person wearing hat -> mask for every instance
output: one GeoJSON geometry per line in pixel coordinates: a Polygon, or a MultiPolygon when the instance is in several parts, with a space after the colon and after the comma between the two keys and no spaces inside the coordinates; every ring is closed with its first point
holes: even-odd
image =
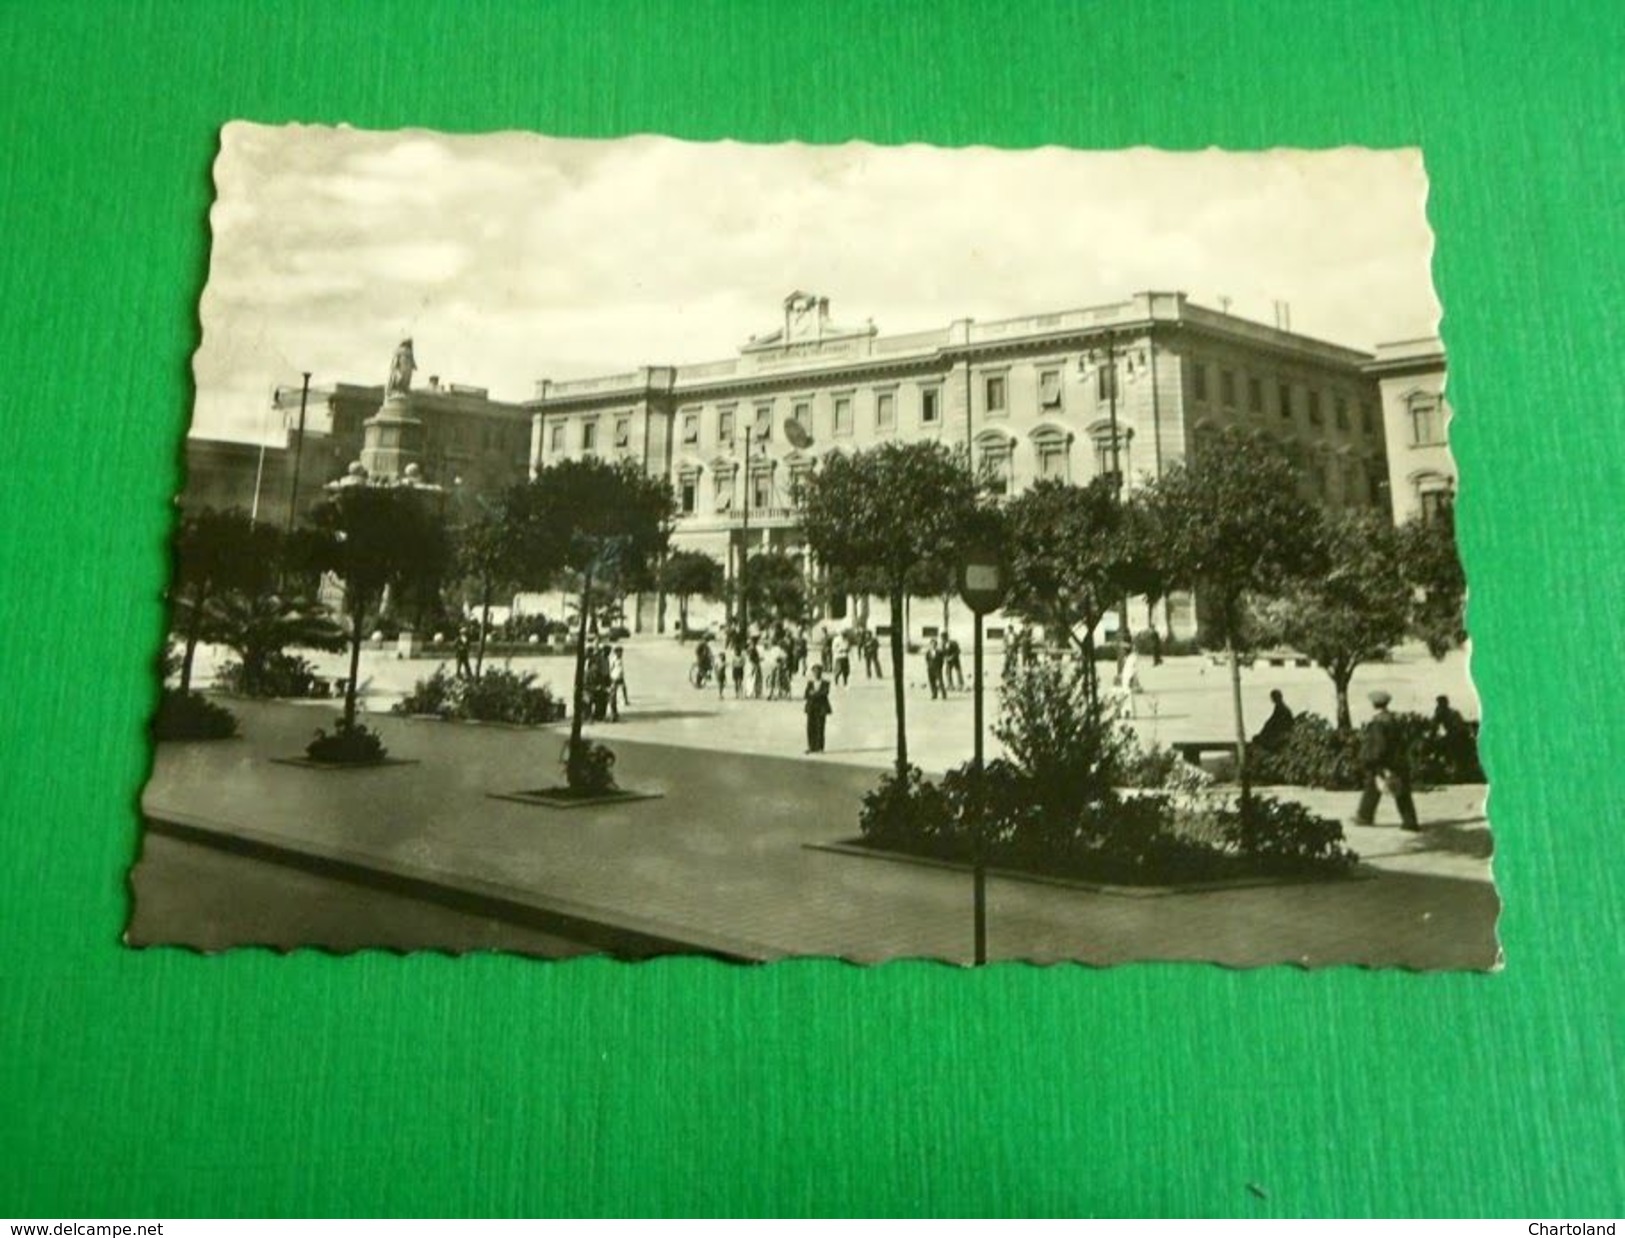
{"type": "Polygon", "coordinates": [[[1378,690],[1371,693],[1369,698],[1376,712],[1363,730],[1360,758],[1366,781],[1354,819],[1355,825],[1372,826],[1385,781],[1388,791],[1392,794],[1404,829],[1412,832],[1420,830],[1411,793],[1408,757],[1397,719],[1387,710],[1392,698],[1387,691],[1378,690]]]}
{"type": "Polygon", "coordinates": [[[823,753],[825,744],[825,730],[827,718],[833,711],[830,701],[830,684],[825,680],[822,666],[816,662],[811,666],[810,677],[804,689],[804,707],[806,715],[808,753],[823,753]]]}

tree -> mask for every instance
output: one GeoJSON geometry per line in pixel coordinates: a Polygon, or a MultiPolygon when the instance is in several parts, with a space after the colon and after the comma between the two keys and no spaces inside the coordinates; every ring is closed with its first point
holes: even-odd
{"type": "Polygon", "coordinates": [[[782,552],[768,552],[745,559],[736,587],[746,604],[746,613],[757,617],[798,624],[805,618],[807,607],[807,593],[802,569],[798,562],[782,552]]]}
{"type": "Polygon", "coordinates": [[[1382,659],[1390,647],[1404,638],[1410,609],[1410,592],[1403,573],[1398,536],[1391,522],[1371,512],[1352,512],[1320,519],[1324,570],[1290,583],[1282,594],[1260,605],[1262,622],[1285,643],[1314,659],[1332,679],[1336,696],[1336,724],[1341,731],[1353,730],[1347,690],[1354,672],[1361,664],[1382,659]]]}
{"type": "Polygon", "coordinates": [[[722,595],[725,585],[725,572],[722,564],[707,554],[695,551],[676,551],[666,557],[660,568],[660,581],[662,589],[678,599],[680,634],[686,635],[690,600],[694,595],[714,600],[722,595]]]}
{"type": "Polygon", "coordinates": [[[643,473],[632,463],[611,464],[595,458],[563,461],[542,470],[524,490],[520,535],[528,573],[537,578],[568,573],[577,596],[577,641],[569,743],[566,761],[567,778],[573,787],[586,759],[582,739],[585,698],[584,689],[588,624],[601,591],[618,596],[651,583],[652,571],[666,547],[676,503],[666,480],[643,473]]]}
{"type": "Polygon", "coordinates": [[[1446,506],[1430,519],[1414,518],[1399,529],[1399,548],[1404,574],[1413,592],[1410,632],[1425,642],[1432,656],[1438,659],[1467,640],[1465,621],[1466,579],[1457,546],[1453,508],[1446,506]]]}
{"type": "Polygon", "coordinates": [[[343,611],[348,620],[350,656],[342,725],[346,731],[354,727],[360,651],[369,620],[380,612],[387,594],[396,604],[411,605],[433,597],[452,565],[451,542],[438,493],[411,487],[357,485],[340,488],[311,511],[296,557],[311,570],[333,574],[344,586],[343,611]]]}
{"type": "Polygon", "coordinates": [[[1093,636],[1097,624],[1141,579],[1136,560],[1139,547],[1131,537],[1128,510],[1109,478],[1100,477],[1081,487],[1043,479],[1009,503],[1004,512],[1011,589],[1005,608],[1024,618],[1044,624],[1048,631],[1064,633],[1080,650],[1091,701],[1097,699],[1093,636]]]}
{"type": "Polygon", "coordinates": [[[1298,476],[1280,449],[1271,443],[1229,430],[1212,435],[1189,465],[1178,465],[1150,486],[1146,498],[1164,550],[1163,561],[1170,584],[1195,589],[1211,633],[1221,639],[1229,654],[1236,735],[1238,773],[1244,797],[1248,793],[1245,723],[1242,710],[1238,650],[1245,642],[1244,605],[1248,596],[1273,596],[1317,567],[1323,548],[1316,534],[1317,511],[1297,495],[1298,476]]]}
{"type": "Polygon", "coordinates": [[[180,672],[180,690],[183,695],[189,691],[196,646],[208,635],[211,608],[216,599],[232,589],[252,593],[270,590],[279,566],[281,539],[273,527],[255,523],[247,513],[236,509],[222,511],[205,509],[183,516],[174,541],[174,567],[171,586],[173,604],[172,623],[183,644],[180,672]]]}
{"type": "Polygon", "coordinates": [[[847,579],[871,579],[881,586],[890,603],[892,679],[896,722],[896,765],[901,776],[908,770],[904,685],[904,599],[922,577],[939,579],[940,567],[955,560],[976,509],[977,485],[966,468],[938,442],[891,443],[853,455],[832,454],[808,480],[803,501],[803,523],[809,547],[828,568],[847,579]]]}
{"type": "Polygon", "coordinates": [[[347,647],[346,633],[332,619],[324,606],[310,598],[284,596],[278,593],[234,590],[218,597],[210,607],[209,628],[211,635],[238,655],[242,668],[242,690],[251,697],[264,693],[267,667],[273,656],[290,647],[334,651],[347,647]]]}
{"type": "Polygon", "coordinates": [[[465,500],[464,516],[454,531],[456,571],[472,590],[480,615],[478,642],[473,670],[475,679],[481,677],[490,624],[490,610],[501,591],[513,591],[527,583],[528,562],[525,529],[525,487],[521,485],[488,499],[477,495],[465,500]]]}

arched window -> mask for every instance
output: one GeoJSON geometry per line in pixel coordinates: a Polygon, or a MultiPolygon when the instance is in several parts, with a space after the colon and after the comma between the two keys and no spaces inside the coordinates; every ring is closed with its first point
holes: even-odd
{"type": "MultiPolygon", "coordinates": [[[[1088,429],[1094,453],[1094,476],[1112,479],[1119,488],[1130,471],[1130,445],[1133,430],[1118,423],[1115,439],[1110,419],[1094,422],[1088,429]]],[[[1204,439],[1203,432],[1199,427],[1196,437],[1198,455],[1204,439]]]]}
{"type": "Polygon", "coordinates": [[[978,477],[991,493],[1000,496],[1009,495],[1013,483],[1012,460],[1015,439],[999,431],[986,431],[976,438],[978,477]]]}
{"type": "Polygon", "coordinates": [[[1408,394],[1405,399],[1411,435],[1411,446],[1441,445],[1445,443],[1445,411],[1442,400],[1434,393],[1418,390],[1408,394]]]}
{"type": "Polygon", "coordinates": [[[1454,479],[1437,472],[1428,471],[1411,475],[1411,480],[1416,498],[1418,510],[1424,522],[1430,522],[1447,514],[1454,508],[1454,479]]]}
{"type": "Polygon", "coordinates": [[[735,475],[739,469],[737,463],[731,459],[720,458],[711,464],[713,483],[713,510],[718,513],[728,513],[733,510],[735,499],[735,475]]]}
{"type": "Polygon", "coordinates": [[[1071,481],[1071,447],[1073,438],[1071,434],[1051,425],[1041,425],[1033,430],[1030,436],[1034,452],[1037,480],[1071,481]]]}

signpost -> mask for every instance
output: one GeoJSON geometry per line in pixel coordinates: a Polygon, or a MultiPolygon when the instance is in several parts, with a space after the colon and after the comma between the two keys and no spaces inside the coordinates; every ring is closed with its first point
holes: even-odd
{"type": "Polygon", "coordinates": [[[1002,606],[1007,586],[1007,573],[998,547],[978,542],[965,549],[960,568],[959,585],[960,598],[973,613],[973,767],[976,790],[973,830],[973,888],[974,962],[977,967],[986,963],[986,877],[983,811],[983,617],[1002,606]]]}

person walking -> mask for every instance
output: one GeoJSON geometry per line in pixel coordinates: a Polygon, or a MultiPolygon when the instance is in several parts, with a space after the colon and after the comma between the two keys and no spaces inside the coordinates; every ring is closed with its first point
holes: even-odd
{"type": "Polygon", "coordinates": [[[1409,761],[1397,719],[1387,710],[1392,698],[1388,692],[1380,690],[1371,693],[1369,698],[1376,712],[1364,728],[1360,754],[1365,783],[1353,823],[1360,826],[1372,826],[1385,783],[1395,802],[1404,830],[1414,833],[1420,829],[1411,793],[1409,761]]]}
{"type": "Polygon", "coordinates": [[[961,661],[961,649],[959,644],[949,633],[945,633],[943,649],[943,677],[945,693],[947,689],[964,690],[964,676],[961,661]]]}
{"type": "Polygon", "coordinates": [[[834,666],[833,681],[836,686],[849,687],[851,672],[850,653],[850,643],[845,634],[837,632],[833,639],[832,646],[834,666]]]}
{"type": "Polygon", "coordinates": [[[609,654],[609,675],[611,684],[612,698],[619,697],[621,703],[629,705],[630,701],[626,680],[624,662],[624,650],[622,646],[616,645],[609,654]]]}
{"type": "Polygon", "coordinates": [[[464,679],[473,679],[473,674],[469,659],[471,641],[469,624],[465,622],[459,625],[455,639],[456,669],[456,677],[464,679]]]}
{"type": "Polygon", "coordinates": [[[932,635],[927,642],[924,655],[929,689],[933,700],[946,698],[946,691],[943,685],[943,651],[936,635],[932,635]]]}
{"type": "Polygon", "coordinates": [[[862,645],[865,663],[865,670],[866,678],[884,678],[880,655],[880,642],[877,634],[870,630],[865,630],[862,635],[862,645]]]}
{"type": "Polygon", "coordinates": [[[827,719],[833,710],[830,700],[830,684],[825,680],[822,666],[814,664],[808,681],[804,689],[804,709],[806,714],[808,753],[822,753],[825,749],[825,735],[827,719]]]}
{"type": "Polygon", "coordinates": [[[715,670],[719,701],[723,699],[729,677],[730,653],[729,647],[725,643],[718,648],[715,663],[715,670]]]}

